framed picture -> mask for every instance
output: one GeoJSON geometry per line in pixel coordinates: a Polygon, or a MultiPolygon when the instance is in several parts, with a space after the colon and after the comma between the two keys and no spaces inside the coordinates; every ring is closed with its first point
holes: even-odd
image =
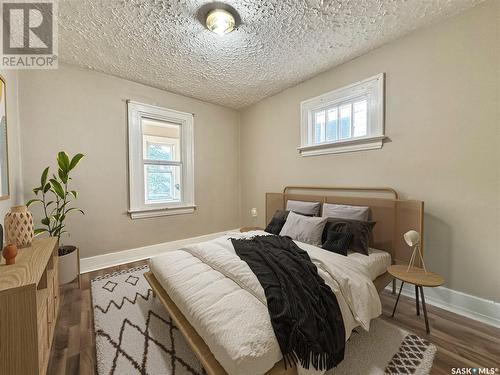
{"type": "Polygon", "coordinates": [[[4,78],[0,75],[0,200],[7,199],[9,198],[9,182],[8,159],[7,125],[7,118],[6,95],[6,83],[4,78]]]}

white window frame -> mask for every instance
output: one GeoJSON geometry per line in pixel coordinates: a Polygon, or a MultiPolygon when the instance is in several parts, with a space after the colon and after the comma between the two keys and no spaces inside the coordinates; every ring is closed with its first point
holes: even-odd
{"type": "Polygon", "coordinates": [[[192,213],[196,210],[194,195],[194,119],[193,114],[173,110],[127,100],[128,114],[129,156],[129,213],[132,219],[192,213]],[[143,145],[142,119],[154,120],[180,125],[180,137],[181,153],[179,162],[168,162],[174,164],[181,166],[181,202],[146,203],[145,198],[144,154],[143,145]]]}
{"type": "Polygon", "coordinates": [[[297,148],[302,156],[313,156],[327,154],[331,154],[382,148],[384,138],[386,138],[384,132],[384,89],[385,73],[379,74],[355,83],[326,93],[316,97],[301,102],[300,106],[301,110],[300,129],[300,146],[297,148]],[[330,108],[335,106],[339,107],[346,103],[352,102],[362,98],[368,98],[367,110],[368,114],[367,123],[367,135],[360,137],[354,137],[314,144],[314,115],[318,110],[330,108]]]}

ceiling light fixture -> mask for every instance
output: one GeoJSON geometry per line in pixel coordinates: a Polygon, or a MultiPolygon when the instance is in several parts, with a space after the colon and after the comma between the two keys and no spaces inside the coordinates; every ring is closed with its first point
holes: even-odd
{"type": "Polygon", "coordinates": [[[235,19],[233,15],[229,12],[225,10],[221,9],[213,9],[207,14],[206,21],[206,25],[209,30],[221,36],[222,36],[231,32],[235,29],[235,19]]]}

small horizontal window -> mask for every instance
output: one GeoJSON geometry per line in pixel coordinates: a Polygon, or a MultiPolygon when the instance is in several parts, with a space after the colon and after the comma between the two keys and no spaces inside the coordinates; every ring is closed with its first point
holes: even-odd
{"type": "Polygon", "coordinates": [[[301,143],[299,150],[302,155],[306,156],[381,148],[384,137],[384,75],[382,74],[354,84],[327,93],[301,103],[301,143]]]}

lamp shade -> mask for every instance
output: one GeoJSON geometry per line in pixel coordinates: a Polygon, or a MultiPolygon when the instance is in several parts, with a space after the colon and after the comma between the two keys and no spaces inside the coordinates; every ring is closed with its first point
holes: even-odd
{"type": "Polygon", "coordinates": [[[403,235],[405,241],[408,245],[408,246],[412,247],[420,243],[420,235],[417,231],[413,230],[410,230],[403,235]]]}

